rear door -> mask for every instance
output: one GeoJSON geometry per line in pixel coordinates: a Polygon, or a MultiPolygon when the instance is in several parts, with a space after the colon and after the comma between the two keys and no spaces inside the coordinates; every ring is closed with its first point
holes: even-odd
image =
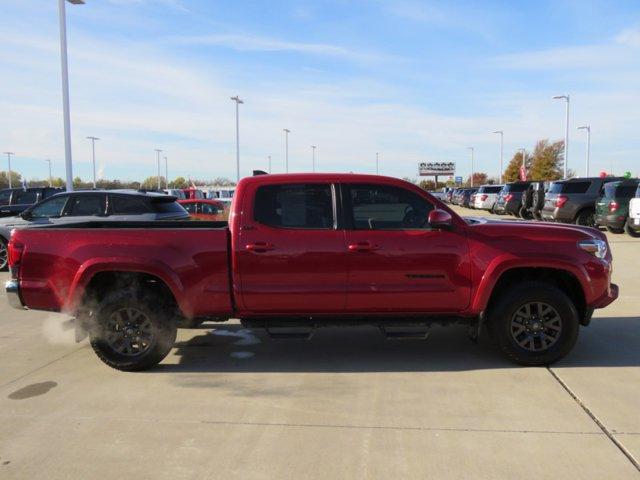
{"type": "Polygon", "coordinates": [[[303,184],[275,183],[271,184],[251,184],[245,191],[238,242],[234,252],[237,271],[241,282],[241,296],[243,308],[253,313],[264,314],[283,312],[306,314],[343,312],[345,303],[346,275],[346,250],[343,230],[338,229],[335,187],[330,183],[307,183],[303,184]]]}
{"type": "Polygon", "coordinates": [[[458,312],[467,307],[470,300],[470,269],[467,239],[464,232],[454,228],[450,231],[431,229],[427,222],[428,213],[435,207],[428,199],[416,192],[397,186],[378,184],[354,184],[343,185],[347,249],[349,250],[348,263],[347,312],[458,312]]]}

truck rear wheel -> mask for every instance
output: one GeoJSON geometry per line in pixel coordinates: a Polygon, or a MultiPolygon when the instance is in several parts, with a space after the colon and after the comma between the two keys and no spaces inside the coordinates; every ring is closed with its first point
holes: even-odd
{"type": "Polygon", "coordinates": [[[588,208],[579,212],[575,219],[575,224],[583,226],[596,227],[595,214],[594,210],[588,208]]]}
{"type": "Polygon", "coordinates": [[[8,255],[7,242],[3,239],[5,238],[0,237],[0,271],[4,271],[7,267],[8,263],[8,255]]]}
{"type": "Polygon", "coordinates": [[[627,223],[626,221],[625,226],[626,233],[630,235],[631,237],[638,238],[640,237],[640,232],[635,230],[632,226],[631,223],[631,219],[627,219],[627,223]]]}
{"type": "Polygon", "coordinates": [[[564,357],[573,347],[578,337],[579,325],[579,317],[573,301],[562,291],[548,283],[531,281],[519,284],[504,292],[490,310],[488,320],[490,332],[496,343],[507,356],[521,365],[530,366],[549,365],[564,357]]]}
{"type": "Polygon", "coordinates": [[[122,291],[107,296],[100,304],[96,312],[94,324],[90,327],[90,342],[94,351],[103,362],[113,368],[125,371],[141,371],[155,366],[167,356],[175,342],[177,330],[171,309],[162,308],[162,303],[152,298],[145,298],[144,293],[122,291]]]}

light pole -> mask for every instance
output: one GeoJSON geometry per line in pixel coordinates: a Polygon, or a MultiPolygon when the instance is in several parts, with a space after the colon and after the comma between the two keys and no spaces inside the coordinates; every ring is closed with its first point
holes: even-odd
{"type": "Polygon", "coordinates": [[[376,152],[376,175],[380,174],[379,173],[379,152],[376,152]]]}
{"type": "Polygon", "coordinates": [[[230,97],[235,102],[236,106],[236,157],[237,183],[240,179],[240,164],[239,141],[239,104],[243,104],[245,102],[238,97],[240,96],[230,97]]]}
{"type": "Polygon", "coordinates": [[[469,149],[471,153],[471,175],[470,186],[473,187],[474,185],[474,177],[473,179],[474,171],[474,147],[467,147],[467,149],[469,149]]]}
{"type": "MultiPolygon", "coordinates": [[[[73,191],[73,182],[70,121],[69,90],[67,50],[66,27],[66,17],[65,0],[57,0],[58,4],[60,33],[61,66],[62,84],[63,106],[64,138],[65,142],[65,159],[66,181],[66,187],[67,191],[73,191]]],[[[84,4],[84,0],[66,0],[75,5],[84,4]]]]}
{"type": "Polygon", "coordinates": [[[290,130],[286,128],[283,129],[283,130],[285,134],[285,159],[286,173],[288,173],[288,135],[290,132],[290,130]]]}
{"type": "Polygon", "coordinates": [[[161,182],[160,178],[161,176],[160,155],[163,151],[164,150],[159,149],[155,149],[155,150],[157,154],[157,188],[159,192],[161,189],[161,182]]]}
{"type": "Polygon", "coordinates": [[[585,171],[586,173],[585,177],[589,177],[590,157],[591,132],[590,125],[586,125],[584,126],[580,126],[576,128],[579,130],[586,130],[587,132],[587,140],[586,161],[585,171]]]}
{"type": "Polygon", "coordinates": [[[169,189],[168,174],[168,161],[167,156],[164,156],[165,166],[165,185],[167,190],[169,189]]]}
{"type": "Polygon", "coordinates": [[[569,130],[569,117],[570,95],[564,95],[554,96],[553,99],[564,99],[566,103],[566,120],[565,131],[564,154],[564,179],[568,178],[567,177],[568,169],[568,164],[569,130]]]}
{"type": "Polygon", "coordinates": [[[11,156],[16,154],[12,153],[14,152],[4,152],[5,155],[7,155],[8,165],[8,180],[9,188],[12,188],[12,182],[11,178],[12,174],[11,167],[11,156]]]}
{"type": "Polygon", "coordinates": [[[312,172],[315,172],[315,151],[317,147],[316,145],[311,145],[312,151],[312,172]]]}
{"type": "Polygon", "coordinates": [[[499,134],[500,136],[500,166],[499,183],[502,184],[503,180],[503,138],[504,132],[501,130],[500,130],[492,132],[495,134],[499,134]]]}
{"type": "MultiPolygon", "coordinates": [[[[522,156],[522,169],[526,176],[526,149],[524,148],[519,148],[518,151],[520,151],[522,156]]],[[[525,178],[526,180],[526,177],[525,178]]]]}
{"type": "Polygon", "coordinates": [[[49,179],[49,187],[52,187],[52,175],[51,164],[51,160],[49,159],[44,160],[48,163],[49,179]]]}
{"type": "Polygon", "coordinates": [[[272,171],[272,158],[270,154],[268,157],[268,172],[271,173],[272,171]]]}
{"type": "Polygon", "coordinates": [[[92,154],[93,174],[93,187],[95,190],[96,186],[96,172],[95,151],[95,141],[100,139],[97,137],[89,136],[85,138],[92,140],[91,141],[92,145],[92,154]]]}

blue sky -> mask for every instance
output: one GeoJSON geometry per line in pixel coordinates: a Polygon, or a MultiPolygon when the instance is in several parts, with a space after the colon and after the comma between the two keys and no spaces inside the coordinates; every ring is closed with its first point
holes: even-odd
{"type": "MultiPolygon", "coordinates": [[[[592,126],[592,174],[613,167],[616,174],[629,169],[638,176],[640,108],[640,3],[634,1],[477,1],[349,0],[321,1],[87,0],[86,5],[67,5],[74,175],[91,178],[89,134],[102,138],[96,146],[100,175],[106,178],[141,179],[156,173],[155,148],[165,149],[171,176],[235,177],[235,109],[230,97],[237,94],[245,101],[240,110],[242,174],[267,166],[267,156],[272,155],[273,171],[284,171],[284,128],[290,128],[290,171],[308,171],[311,167],[311,144],[317,145],[317,166],[320,171],[374,172],[376,152],[380,152],[381,174],[415,177],[419,161],[444,160],[457,162],[459,175],[470,174],[469,146],[475,146],[477,170],[498,175],[498,137],[490,132],[505,130],[505,160],[521,146],[531,149],[539,138],[562,139],[565,107],[551,96],[569,93],[572,100],[569,167],[583,174],[587,136],[575,127],[586,123],[592,126]]],[[[14,168],[29,178],[46,176],[45,158],[53,159],[54,175],[62,176],[64,169],[57,11],[55,0],[1,3],[0,62],[0,151],[15,151],[14,168]]]]}

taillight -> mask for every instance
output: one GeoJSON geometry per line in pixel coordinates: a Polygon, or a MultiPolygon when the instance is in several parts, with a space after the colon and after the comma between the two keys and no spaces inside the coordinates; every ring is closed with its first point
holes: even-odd
{"type": "Polygon", "coordinates": [[[10,241],[8,247],[8,261],[11,273],[14,279],[18,277],[19,270],[19,266],[22,258],[24,247],[22,244],[10,241]]]}
{"type": "Polygon", "coordinates": [[[513,194],[510,193],[508,194],[504,197],[505,203],[507,203],[513,199],[513,194]]]}
{"type": "Polygon", "coordinates": [[[483,194],[480,198],[483,202],[487,200],[488,196],[489,195],[483,194]]]}
{"type": "Polygon", "coordinates": [[[563,195],[559,195],[556,200],[555,205],[557,208],[561,208],[564,207],[564,206],[568,200],[568,197],[563,195]]]}
{"type": "Polygon", "coordinates": [[[609,203],[609,211],[611,212],[615,212],[618,208],[619,206],[617,202],[615,201],[613,201],[609,203]]]}

